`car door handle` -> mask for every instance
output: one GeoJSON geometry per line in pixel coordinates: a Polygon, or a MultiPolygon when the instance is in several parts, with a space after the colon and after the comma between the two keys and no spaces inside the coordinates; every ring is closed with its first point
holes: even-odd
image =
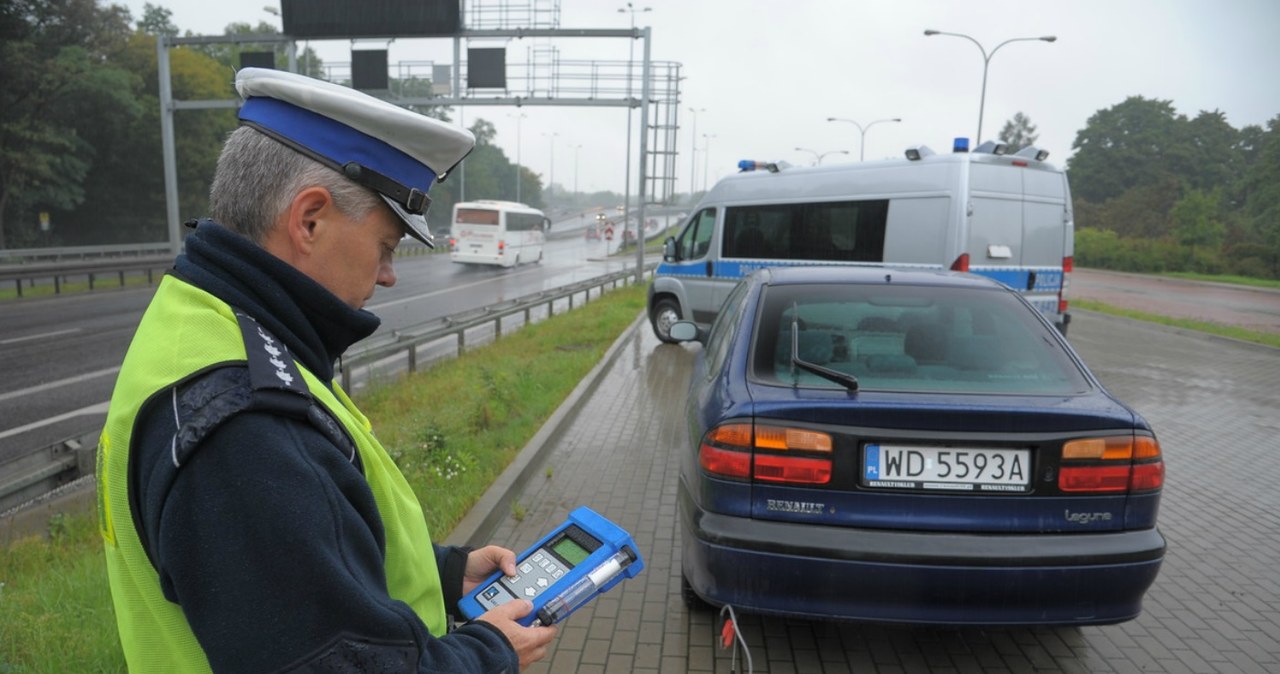
{"type": "Polygon", "coordinates": [[[713,277],[713,262],[709,260],[705,264],[705,271],[707,277],[713,277]]]}

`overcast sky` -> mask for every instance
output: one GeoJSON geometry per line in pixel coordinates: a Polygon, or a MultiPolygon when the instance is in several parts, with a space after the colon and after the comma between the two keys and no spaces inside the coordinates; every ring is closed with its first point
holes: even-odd
{"type": "MultiPolygon", "coordinates": [[[[698,187],[733,171],[740,158],[810,164],[815,156],[796,147],[827,154],[824,164],[858,160],[860,135],[854,124],[825,121],[832,116],[861,122],[898,117],[902,123],[877,123],[866,132],[866,159],[901,157],[903,149],[920,143],[945,153],[956,136],[973,137],[977,131],[984,60],[978,46],[963,38],[922,35],[925,28],[970,35],[990,53],[982,137],[992,139],[1015,113],[1022,112],[1038,127],[1038,146],[1050,150],[1050,162],[1065,163],[1076,135],[1091,115],[1135,95],[1171,101],[1177,112],[1192,117],[1202,110],[1222,110],[1231,126],[1262,125],[1280,113],[1280,6],[1276,0],[1081,0],[1049,2],[1022,0],[652,0],[634,2],[636,25],[652,27],[652,59],[683,64],[677,165],[677,191],[688,191],[691,171],[698,187]],[[1006,39],[1054,35],[1057,42],[1018,41],[990,51],[1006,39]],[[696,115],[697,155],[691,158],[693,117],[688,108],[706,109],[696,115]]],[[[506,154],[567,189],[623,191],[627,129],[625,108],[523,107],[518,154],[515,108],[470,105],[461,116],[468,127],[478,116],[494,123],[506,154]]],[[[218,35],[231,22],[280,21],[263,9],[276,0],[153,0],[170,9],[179,29],[218,35]]],[[[632,15],[617,11],[628,3],[605,0],[559,0],[561,28],[628,28],[632,15]]],[[[558,39],[553,43],[561,60],[626,60],[629,40],[558,39]]],[[[452,62],[452,39],[397,40],[390,45],[390,61],[452,62]]],[[[326,62],[350,61],[348,41],[312,41],[311,45],[326,62]]],[[[531,40],[510,40],[507,64],[526,58],[531,40]]],[[[512,0],[511,7],[554,6],[553,0],[512,0]]],[[[126,0],[136,19],[142,16],[143,0],[126,0]]]]}

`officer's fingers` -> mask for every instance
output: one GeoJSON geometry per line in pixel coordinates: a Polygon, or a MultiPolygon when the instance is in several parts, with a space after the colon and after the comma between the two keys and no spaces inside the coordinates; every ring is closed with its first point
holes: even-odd
{"type": "Polygon", "coordinates": [[[500,605],[488,611],[487,614],[492,614],[495,618],[513,621],[515,621],[526,616],[531,612],[533,607],[532,603],[526,600],[515,600],[500,605]]]}

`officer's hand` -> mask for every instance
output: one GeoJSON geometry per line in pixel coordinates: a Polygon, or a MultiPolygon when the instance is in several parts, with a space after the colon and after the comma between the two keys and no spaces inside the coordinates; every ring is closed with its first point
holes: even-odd
{"type": "Polygon", "coordinates": [[[517,571],[515,563],[516,559],[513,551],[497,546],[491,545],[472,551],[468,556],[463,578],[463,595],[468,594],[496,570],[501,569],[504,574],[508,576],[516,575],[517,571]]]}
{"type": "Polygon", "coordinates": [[[558,628],[554,626],[538,627],[524,627],[515,621],[528,615],[532,610],[533,604],[526,600],[514,600],[496,607],[479,616],[477,620],[491,624],[504,634],[518,655],[521,669],[544,658],[547,654],[549,644],[557,636],[558,628]]]}

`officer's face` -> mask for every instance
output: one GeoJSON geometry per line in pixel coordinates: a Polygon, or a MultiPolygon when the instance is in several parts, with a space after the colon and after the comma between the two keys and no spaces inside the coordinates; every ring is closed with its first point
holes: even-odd
{"type": "Polygon", "coordinates": [[[380,203],[361,220],[340,216],[326,235],[317,240],[316,255],[318,264],[312,266],[310,275],[350,306],[359,310],[371,298],[377,286],[391,287],[396,281],[393,265],[393,253],[403,234],[403,227],[398,217],[384,203],[380,203]]]}

